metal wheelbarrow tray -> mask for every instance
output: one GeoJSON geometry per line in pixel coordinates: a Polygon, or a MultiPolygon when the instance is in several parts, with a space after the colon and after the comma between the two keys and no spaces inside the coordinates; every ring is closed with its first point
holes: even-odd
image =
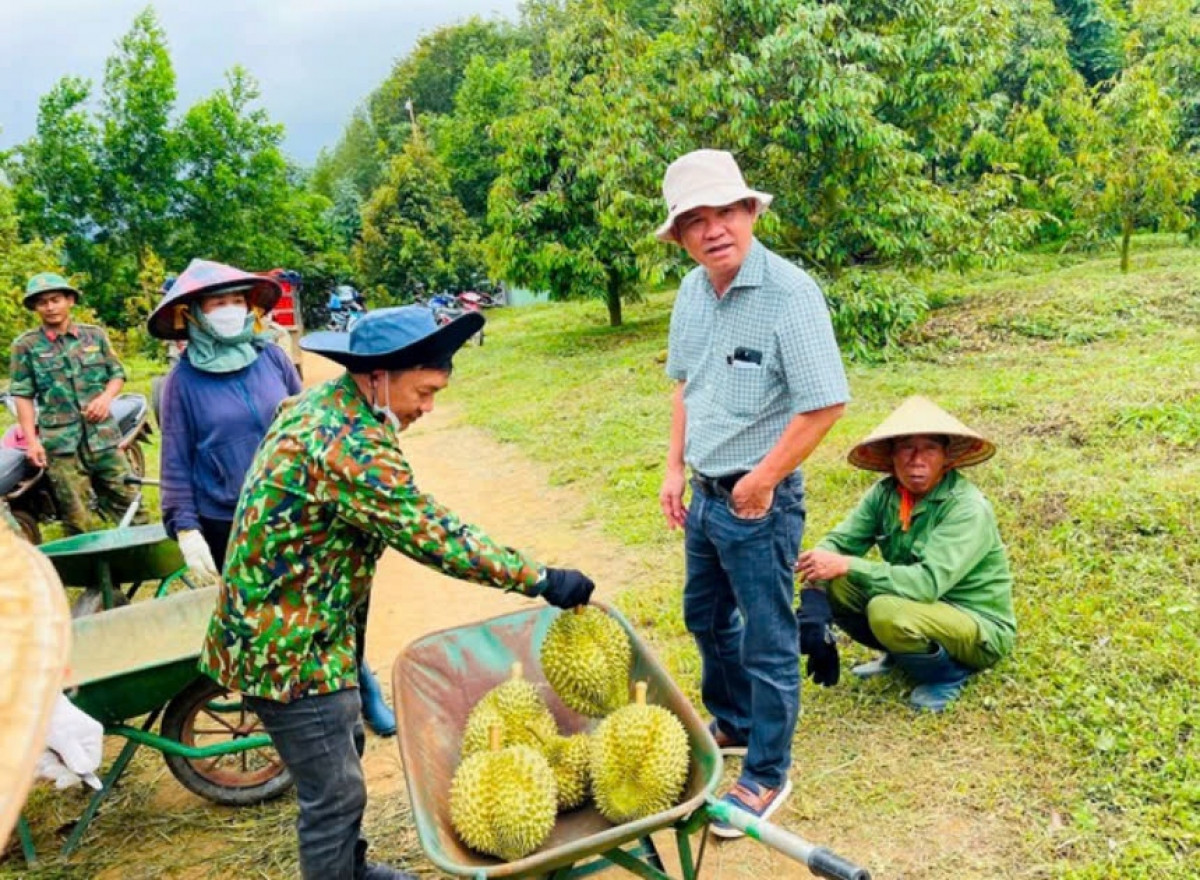
{"type": "MultiPolygon", "coordinates": [[[[689,736],[691,767],[680,802],[672,809],[616,826],[602,816],[590,801],[582,808],[559,814],[550,838],[535,852],[519,860],[505,863],[473,851],[460,841],[449,820],[449,795],[451,780],[459,762],[461,736],[469,711],[491,689],[509,678],[512,663],[522,662],[526,679],[538,687],[564,735],[592,729],[596,722],[566,708],[543,677],[539,655],[549,625],[561,611],[545,607],[497,617],[470,625],[435,632],[410,644],[397,658],[392,675],[398,723],[398,740],[418,834],[426,854],[440,869],[452,874],[477,877],[515,877],[546,874],[600,856],[628,867],[649,849],[650,865],[663,870],[648,836],[653,832],[678,825],[704,807],[706,799],[721,781],[722,756],[706,725],[651,652],[620,614],[606,606],[593,603],[620,622],[633,644],[632,681],[648,681],[647,702],[668,707],[682,722],[689,736]],[[642,840],[642,853],[617,852],[624,844],[642,840]]],[[[680,852],[682,862],[690,863],[690,852],[680,852]]]]}
{"type": "Polygon", "coordinates": [[[38,549],[49,557],[65,587],[78,587],[102,592],[104,608],[113,608],[114,594],[124,583],[133,585],[124,595],[131,601],[142,582],[159,581],[157,595],[161,597],[184,572],[184,560],[176,542],[170,538],[160,523],[111,529],[70,536],[41,545],[38,549]]]}
{"type": "Polygon", "coordinates": [[[722,775],[722,757],[709,729],[644,642],[620,614],[604,604],[593,603],[621,624],[634,647],[631,680],[648,682],[647,702],[667,707],[681,720],[689,737],[691,769],[679,802],[674,808],[632,822],[614,825],[602,816],[590,801],[578,810],[560,813],[548,840],[535,852],[514,862],[502,862],[471,850],[459,840],[449,818],[449,793],[453,774],[459,763],[461,735],[471,708],[493,687],[508,679],[513,662],[522,662],[525,679],[538,686],[562,733],[572,734],[593,728],[597,723],[566,708],[543,677],[539,656],[549,625],[561,611],[545,606],[430,634],[412,643],[398,656],[393,669],[393,690],[398,723],[398,739],[418,837],[430,861],[447,873],[478,878],[548,876],[555,880],[582,877],[613,864],[649,880],[669,879],[650,834],[673,827],[684,880],[697,878],[710,822],[720,820],[741,829],[749,837],[806,865],[814,875],[841,880],[870,880],[869,872],[832,852],[713,797],[722,775]],[[697,858],[693,858],[690,835],[704,831],[697,858]]]}

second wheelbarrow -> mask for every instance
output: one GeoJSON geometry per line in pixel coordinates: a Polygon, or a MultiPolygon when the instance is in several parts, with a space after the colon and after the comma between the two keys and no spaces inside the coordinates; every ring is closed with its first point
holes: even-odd
{"type": "MultiPolygon", "coordinates": [[[[196,664],[219,589],[215,587],[180,593],[79,618],[73,621],[71,662],[66,685],[68,698],[79,708],[103,724],[107,735],[124,737],[126,743],[62,849],[67,855],[79,845],[96,811],[115,786],[140,745],[161,752],[170,771],[190,791],[214,803],[233,806],[256,804],[279,796],[291,787],[292,779],[257,717],[227,690],[199,672],[196,664]],[[158,734],[153,730],[161,716],[158,734]]],[[[32,843],[22,828],[27,860],[33,857],[32,843]]]]}
{"type": "Polygon", "coordinates": [[[633,679],[648,682],[647,702],[665,706],[681,720],[688,734],[692,762],[680,802],[672,809],[616,826],[591,806],[560,814],[548,840],[535,852],[514,862],[502,862],[470,850],[459,839],[450,822],[448,803],[452,777],[459,762],[461,734],[471,708],[492,688],[507,679],[513,662],[521,662],[527,679],[538,686],[564,735],[588,730],[593,723],[566,708],[545,681],[538,658],[549,625],[560,611],[547,607],[520,612],[430,634],[410,644],[396,660],[392,674],[400,747],[418,837],[427,855],[438,868],[450,874],[479,878],[548,876],[560,880],[585,876],[611,864],[652,880],[669,879],[651,834],[673,828],[684,880],[697,878],[710,821],[725,821],[745,831],[747,836],[807,865],[813,874],[837,880],[869,880],[870,873],[837,855],[713,797],[723,771],[719,749],[701,718],[650,650],[615,609],[596,604],[620,623],[633,643],[633,679]],[[692,835],[702,834],[697,854],[693,854],[692,835]]]}

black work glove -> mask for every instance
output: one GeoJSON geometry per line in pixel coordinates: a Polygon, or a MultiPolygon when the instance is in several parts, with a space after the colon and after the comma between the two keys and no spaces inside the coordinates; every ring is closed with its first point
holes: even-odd
{"type": "Polygon", "coordinates": [[[546,568],[545,573],[544,586],[540,594],[549,604],[565,609],[587,604],[594,589],[594,582],[581,572],[573,569],[546,568]]]}
{"type": "Polygon", "coordinates": [[[804,673],[817,684],[828,687],[836,684],[840,676],[840,660],[832,625],[833,617],[828,598],[824,590],[809,587],[801,590],[801,607],[798,615],[800,653],[808,657],[804,673]]]}

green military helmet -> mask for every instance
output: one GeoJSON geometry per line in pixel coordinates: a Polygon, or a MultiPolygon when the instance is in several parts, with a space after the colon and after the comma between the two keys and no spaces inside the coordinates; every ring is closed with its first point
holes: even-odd
{"type": "Polygon", "coordinates": [[[42,294],[50,292],[59,291],[73,295],[75,302],[78,303],[82,298],[82,293],[77,289],[69,284],[64,277],[57,273],[51,272],[42,272],[30,278],[26,286],[23,303],[26,308],[32,310],[34,306],[33,301],[42,294]]]}

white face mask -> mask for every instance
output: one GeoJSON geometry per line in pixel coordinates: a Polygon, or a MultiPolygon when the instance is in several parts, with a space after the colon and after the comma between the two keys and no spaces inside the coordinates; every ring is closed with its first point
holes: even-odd
{"type": "Polygon", "coordinates": [[[229,338],[241,335],[245,328],[248,311],[247,306],[231,304],[218,307],[212,311],[205,314],[205,318],[217,336],[224,338],[229,338]]]}
{"type": "Polygon", "coordinates": [[[399,433],[402,429],[402,425],[398,417],[392,410],[390,406],[390,373],[385,375],[384,383],[385,393],[385,401],[381,405],[378,400],[378,386],[373,384],[373,389],[375,401],[372,405],[372,410],[383,417],[388,423],[392,427],[393,431],[399,433]]]}

